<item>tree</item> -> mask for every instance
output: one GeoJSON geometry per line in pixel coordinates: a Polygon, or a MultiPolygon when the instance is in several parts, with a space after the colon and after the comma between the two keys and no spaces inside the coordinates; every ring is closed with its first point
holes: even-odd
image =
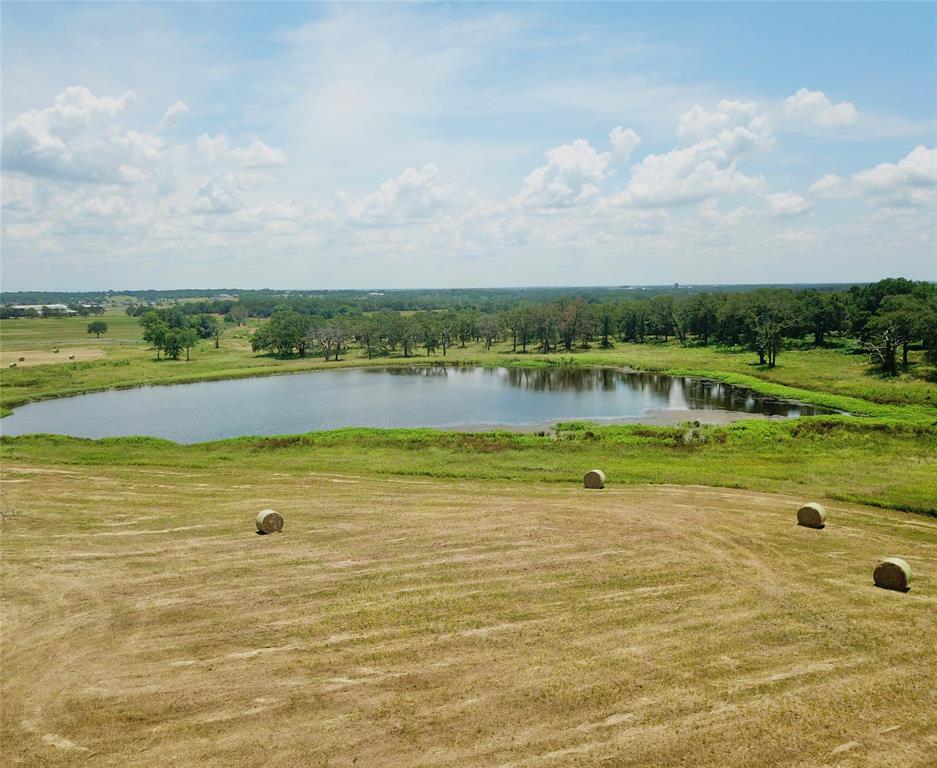
{"type": "Polygon", "coordinates": [[[649,329],[659,340],[662,336],[665,343],[673,331],[673,318],[674,314],[673,297],[668,295],[653,296],[649,303],[647,321],[649,329]]]}
{"type": "Polygon", "coordinates": [[[372,315],[366,315],[358,320],[357,325],[356,333],[359,343],[365,347],[368,359],[372,359],[375,346],[379,343],[382,335],[382,329],[385,325],[387,318],[379,318],[372,315]]]}
{"type": "Polygon", "coordinates": [[[522,346],[522,352],[527,352],[527,346],[530,342],[535,326],[534,306],[527,304],[522,304],[514,309],[509,315],[509,320],[514,340],[513,351],[515,351],[518,343],[522,346]]]}
{"type": "Polygon", "coordinates": [[[98,339],[102,333],[106,333],[108,329],[107,323],[105,321],[97,320],[87,324],[87,333],[95,333],[98,339]]]}
{"type": "Polygon", "coordinates": [[[309,332],[310,337],[318,343],[324,354],[326,363],[330,360],[334,354],[334,359],[338,362],[346,339],[346,331],[343,323],[338,318],[314,324],[309,332]]]}
{"type": "Polygon", "coordinates": [[[216,325],[215,320],[210,314],[199,314],[190,318],[189,326],[195,330],[200,339],[208,339],[213,338],[216,325]]]}
{"type": "Polygon", "coordinates": [[[190,350],[197,345],[200,337],[196,329],[194,328],[185,328],[178,331],[180,338],[180,342],[186,353],[186,361],[190,361],[190,350]]]}
{"type": "Polygon", "coordinates": [[[220,341],[225,332],[225,322],[216,318],[211,329],[211,337],[214,341],[214,348],[217,349],[220,347],[220,341]]]}
{"type": "Polygon", "coordinates": [[[601,348],[608,349],[613,346],[609,338],[615,333],[615,322],[614,309],[611,304],[606,303],[601,305],[598,312],[601,338],[601,348]]]}
{"type": "Polygon", "coordinates": [[[162,346],[167,357],[173,360],[178,360],[185,346],[185,330],[177,328],[168,328],[163,338],[162,346]]]}
{"type": "Polygon", "coordinates": [[[831,331],[839,330],[845,317],[845,306],[839,294],[831,292],[821,292],[814,290],[808,290],[801,294],[798,308],[798,312],[809,326],[814,336],[814,346],[823,346],[825,342],[825,335],[831,331]]]}
{"type": "Polygon", "coordinates": [[[706,347],[717,325],[718,315],[718,303],[716,297],[709,293],[701,293],[692,297],[688,303],[686,309],[689,331],[695,334],[702,345],[706,347]]]}
{"type": "Polygon", "coordinates": [[[484,340],[486,350],[490,351],[494,339],[498,336],[499,330],[498,318],[493,315],[483,315],[478,324],[478,330],[484,340]]]}
{"type": "Polygon", "coordinates": [[[420,345],[424,347],[427,355],[434,354],[436,349],[439,344],[440,332],[439,324],[433,314],[429,312],[422,312],[414,316],[418,329],[420,345]]]}
{"type": "Polygon", "coordinates": [[[749,312],[749,335],[751,348],[759,354],[759,364],[775,367],[777,356],[782,346],[784,335],[794,320],[787,295],[769,290],[760,290],[754,292],[750,299],[749,312]]]}
{"type": "Polygon", "coordinates": [[[397,315],[394,322],[390,324],[391,342],[393,346],[400,345],[404,356],[406,358],[411,356],[413,346],[417,337],[418,328],[412,316],[397,315]]]}
{"type": "Polygon", "coordinates": [[[140,317],[139,323],[144,327],[143,340],[150,344],[156,351],[158,360],[160,357],[160,351],[164,349],[167,336],[170,329],[168,325],[156,311],[149,311],[140,317]]]}
{"type": "Polygon", "coordinates": [[[280,305],[274,311],[267,322],[255,331],[251,339],[251,344],[254,351],[272,351],[275,356],[285,357],[292,355],[295,349],[297,356],[303,357],[310,339],[310,322],[308,316],[302,316],[285,305],[280,305]]]}
{"type": "Polygon", "coordinates": [[[250,315],[249,309],[242,304],[240,303],[234,305],[228,313],[239,328],[245,319],[250,315]]]}
{"type": "Polygon", "coordinates": [[[879,313],[870,318],[865,327],[866,335],[865,343],[870,355],[870,361],[889,375],[897,375],[897,351],[902,350],[902,368],[908,369],[908,349],[912,342],[925,336],[928,332],[927,321],[931,317],[929,307],[917,297],[905,294],[888,296],[880,304],[879,313]]]}
{"type": "Polygon", "coordinates": [[[577,298],[563,308],[558,318],[557,327],[565,349],[571,352],[574,341],[585,338],[591,335],[592,318],[588,306],[581,298],[577,298]]]}

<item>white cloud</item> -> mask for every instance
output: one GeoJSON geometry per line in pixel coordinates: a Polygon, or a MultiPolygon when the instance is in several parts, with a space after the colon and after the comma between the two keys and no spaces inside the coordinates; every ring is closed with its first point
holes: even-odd
{"type": "Polygon", "coordinates": [[[895,163],[883,163],[855,173],[847,181],[834,174],[824,175],[812,184],[808,191],[811,196],[820,199],[837,199],[864,198],[871,204],[881,207],[924,207],[937,205],[937,149],[919,145],[895,163]]]}
{"type": "Polygon", "coordinates": [[[153,176],[162,160],[164,144],[155,134],[130,130],[121,124],[120,119],[135,100],[134,91],[127,91],[121,97],[96,96],[87,88],[71,85],[57,96],[52,106],[27,111],[15,117],[4,127],[2,157],[4,169],[60,182],[111,183],[135,183],[153,176]]]}
{"type": "Polygon", "coordinates": [[[282,150],[270,147],[262,141],[258,139],[243,147],[231,146],[225,133],[214,135],[202,134],[198,137],[197,144],[199,151],[204,155],[208,162],[233,163],[242,168],[261,168],[281,165],[286,162],[286,155],[282,150]]]}
{"type": "Polygon", "coordinates": [[[585,139],[577,139],[571,144],[562,145],[545,152],[547,164],[536,169],[525,178],[521,191],[514,200],[521,207],[547,209],[566,208],[595,200],[600,194],[598,184],[607,177],[610,157],[608,152],[598,153],[585,139]]]}
{"type": "Polygon", "coordinates": [[[873,190],[882,189],[889,189],[899,186],[912,186],[927,187],[937,185],[937,148],[930,148],[920,145],[896,163],[883,163],[854,175],[854,179],[865,188],[873,190]]]}
{"type": "Polygon", "coordinates": [[[784,111],[788,117],[809,121],[818,126],[829,127],[855,124],[858,119],[858,113],[854,105],[848,101],[842,101],[834,105],[823,91],[811,91],[806,88],[801,88],[784,102],[784,111]]]}
{"type": "Polygon", "coordinates": [[[837,174],[826,174],[815,181],[808,189],[808,194],[813,197],[824,199],[837,199],[848,195],[848,191],[845,186],[843,181],[837,174]]]}
{"type": "Polygon", "coordinates": [[[231,214],[243,208],[243,202],[241,196],[241,185],[235,176],[230,173],[223,173],[206,181],[204,185],[198,189],[193,211],[197,213],[210,214],[231,214]]]}
{"type": "Polygon", "coordinates": [[[741,171],[738,164],[739,158],[750,151],[767,149],[774,144],[770,125],[765,115],[758,114],[754,104],[724,100],[719,102],[716,112],[709,112],[698,105],[681,116],[677,135],[684,141],[697,140],[688,146],[679,146],[667,153],[649,155],[632,168],[631,178],[626,188],[614,198],[613,202],[618,205],[659,207],[701,201],[709,197],[761,190],[765,184],[761,178],[748,176],[741,171]]]}
{"type": "Polygon", "coordinates": [[[373,225],[400,224],[412,219],[424,219],[453,203],[454,195],[452,187],[444,178],[437,166],[430,164],[419,169],[407,168],[396,177],[382,182],[374,193],[356,197],[343,193],[338,194],[339,205],[349,223],[368,226],[373,225]]]}
{"type": "Polygon", "coordinates": [[[775,216],[781,218],[791,218],[802,215],[810,211],[811,207],[810,203],[803,197],[793,192],[770,193],[765,196],[770,212],[775,216]]]}
{"type": "Polygon", "coordinates": [[[190,111],[189,107],[182,100],[176,100],[165,112],[160,124],[161,128],[165,130],[173,127],[177,124],[181,117],[190,111]]]}
{"type": "Polygon", "coordinates": [[[723,99],[718,103],[716,112],[707,111],[701,105],[696,105],[680,116],[677,132],[678,137],[682,143],[694,143],[719,136],[722,131],[744,120],[751,120],[755,118],[757,105],[751,102],[742,102],[723,99]]]}
{"type": "Polygon", "coordinates": [[[937,148],[930,148],[920,145],[896,163],[883,163],[869,169],[854,174],[852,178],[855,186],[859,193],[868,196],[872,202],[881,206],[934,206],[937,200],[937,148]]]}
{"type": "Polygon", "coordinates": [[[612,155],[615,160],[623,161],[629,159],[641,141],[639,135],[631,128],[625,129],[619,126],[612,129],[609,135],[609,139],[612,155]]]}

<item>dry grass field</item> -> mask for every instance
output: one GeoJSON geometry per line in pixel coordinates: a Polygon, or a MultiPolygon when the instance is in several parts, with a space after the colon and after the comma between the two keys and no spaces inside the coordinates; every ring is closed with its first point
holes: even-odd
{"type": "Polygon", "coordinates": [[[356,476],[234,467],[208,471],[175,467],[39,465],[13,461],[4,466],[3,580],[2,763],[13,766],[796,766],[934,766],[937,748],[937,520],[905,513],[827,502],[831,520],[823,532],[795,526],[798,497],[699,487],[635,486],[589,491],[567,485],[356,476]],[[875,589],[870,580],[875,562],[887,555],[902,555],[914,569],[913,590],[904,594],[875,589]],[[264,506],[284,513],[284,533],[256,536],[253,517],[264,506]]]}

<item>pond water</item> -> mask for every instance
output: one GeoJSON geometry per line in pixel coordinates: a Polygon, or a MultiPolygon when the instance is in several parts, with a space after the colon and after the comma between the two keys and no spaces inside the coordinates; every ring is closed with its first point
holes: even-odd
{"type": "Polygon", "coordinates": [[[25,405],[0,421],[2,434],[54,433],[93,438],[134,435],[148,435],[188,443],[242,436],[299,433],[348,427],[527,428],[568,420],[667,422],[686,419],[719,420],[712,417],[730,412],[788,418],[829,412],[824,409],[765,397],[744,389],[706,380],[618,370],[559,367],[533,369],[529,368],[436,367],[349,369],[103,392],[25,405]]]}

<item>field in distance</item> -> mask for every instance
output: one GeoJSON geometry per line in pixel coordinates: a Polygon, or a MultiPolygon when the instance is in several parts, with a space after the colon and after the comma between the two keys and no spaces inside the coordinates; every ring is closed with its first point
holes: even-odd
{"type": "Polygon", "coordinates": [[[288,465],[280,472],[242,466],[206,470],[175,465],[64,464],[6,461],[2,561],[4,590],[3,751],[10,764],[74,765],[335,766],[788,765],[929,765],[937,747],[937,650],[929,640],[937,631],[937,521],[915,515],[828,501],[829,525],[823,532],[795,526],[797,496],[694,487],[629,486],[589,492],[574,485],[336,474],[288,465]],[[913,590],[905,594],[876,589],[870,575],[878,558],[902,554],[914,568],[913,590]],[[255,535],[254,514],[269,506],[287,519],[284,534],[255,535]]]}

